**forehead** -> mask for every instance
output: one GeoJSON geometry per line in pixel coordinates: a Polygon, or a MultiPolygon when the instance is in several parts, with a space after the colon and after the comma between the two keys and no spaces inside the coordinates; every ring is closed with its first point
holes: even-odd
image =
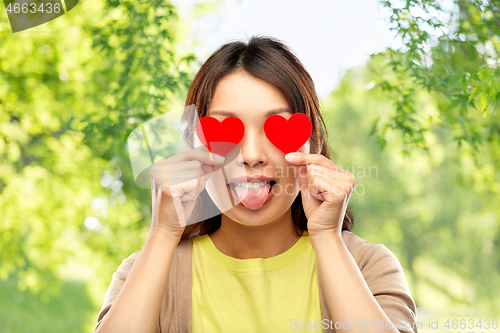
{"type": "Polygon", "coordinates": [[[274,85],[266,81],[256,77],[244,71],[240,70],[223,77],[216,85],[208,110],[208,115],[213,116],[219,115],[222,116],[235,116],[241,118],[252,116],[261,116],[266,117],[272,114],[290,112],[288,102],[282,91],[274,85]]]}

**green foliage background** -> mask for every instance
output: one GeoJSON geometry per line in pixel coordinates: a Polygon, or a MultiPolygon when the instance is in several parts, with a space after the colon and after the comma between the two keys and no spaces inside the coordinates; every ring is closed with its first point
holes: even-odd
{"type": "MultiPolygon", "coordinates": [[[[188,86],[203,59],[196,59],[185,46],[183,30],[189,22],[179,20],[176,7],[164,1],[134,2],[86,0],[61,18],[24,33],[12,34],[6,15],[0,15],[0,319],[4,332],[91,332],[112,274],[124,258],[140,250],[149,234],[151,193],[135,185],[125,144],[128,135],[139,123],[181,106],[188,86]],[[98,217],[102,228],[86,229],[83,223],[88,216],[98,217]]],[[[499,75],[500,17],[499,1],[457,0],[454,15],[442,15],[438,2],[427,0],[381,1],[405,46],[373,55],[365,66],[349,70],[336,90],[321,102],[336,163],[356,176],[357,186],[351,203],[355,218],[355,233],[373,243],[383,243],[400,258],[418,308],[432,310],[434,315],[468,315],[498,317],[500,305],[495,292],[500,285],[499,120],[500,81],[499,75]]],[[[197,10],[211,8],[204,2],[197,10]]]]}

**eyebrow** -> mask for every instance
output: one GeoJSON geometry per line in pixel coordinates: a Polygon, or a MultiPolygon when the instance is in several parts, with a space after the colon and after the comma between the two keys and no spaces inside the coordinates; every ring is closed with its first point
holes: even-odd
{"type": "MultiPolygon", "coordinates": [[[[230,111],[218,110],[214,110],[216,111],[211,111],[209,112],[210,116],[217,115],[219,115],[227,117],[232,117],[230,116],[236,117],[236,114],[230,111]]],[[[266,112],[265,117],[269,117],[273,115],[284,113],[286,112],[291,113],[289,108],[276,108],[278,109],[273,109],[266,112]]]]}

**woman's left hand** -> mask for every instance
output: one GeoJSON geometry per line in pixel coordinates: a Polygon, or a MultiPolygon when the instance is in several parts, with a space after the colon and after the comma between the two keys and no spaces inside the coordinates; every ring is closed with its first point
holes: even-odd
{"type": "Polygon", "coordinates": [[[301,193],[303,208],[308,221],[308,230],[311,237],[322,234],[331,233],[341,235],[343,221],[349,199],[355,184],[354,178],[352,174],[344,170],[327,158],[320,154],[293,153],[285,155],[287,160],[290,164],[299,166],[299,171],[298,180],[301,193]],[[287,158],[293,154],[293,159],[287,158]]]}

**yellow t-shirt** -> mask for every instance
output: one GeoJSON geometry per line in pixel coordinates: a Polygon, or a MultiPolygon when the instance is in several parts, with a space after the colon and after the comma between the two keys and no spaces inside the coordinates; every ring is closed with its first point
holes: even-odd
{"type": "Polygon", "coordinates": [[[308,332],[323,332],[321,325],[322,318],[317,277],[317,258],[309,239],[308,233],[304,232],[301,238],[286,252],[270,258],[238,259],[225,255],[217,249],[208,235],[193,238],[192,279],[192,306],[191,329],[192,333],[205,332],[230,333],[237,332],[254,333],[273,332],[295,332],[304,329],[308,332]]]}

